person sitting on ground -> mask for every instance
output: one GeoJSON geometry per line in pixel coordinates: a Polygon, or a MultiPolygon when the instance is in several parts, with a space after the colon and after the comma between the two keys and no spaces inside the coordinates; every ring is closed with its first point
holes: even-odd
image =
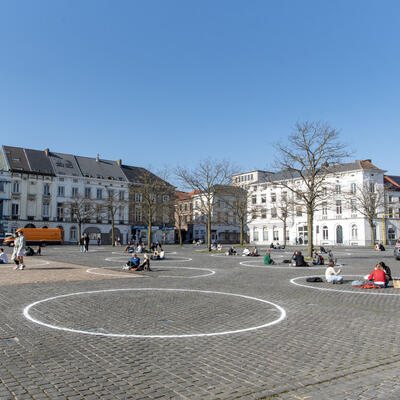
{"type": "Polygon", "coordinates": [[[312,264],[315,265],[324,265],[324,259],[322,255],[320,255],[316,252],[314,252],[312,264]]]}
{"type": "Polygon", "coordinates": [[[367,278],[367,282],[371,283],[382,288],[386,288],[388,283],[386,279],[385,272],[383,268],[380,264],[376,264],[375,268],[367,278]]]}
{"type": "Polygon", "coordinates": [[[281,247],[278,241],[277,241],[274,247],[276,249],[281,249],[281,247]]]}
{"type": "Polygon", "coordinates": [[[222,244],[218,244],[217,247],[217,251],[222,251],[222,244]]]}
{"type": "Polygon", "coordinates": [[[228,255],[235,255],[237,254],[236,250],[234,246],[232,246],[228,251],[228,255]]]}
{"type": "Polygon", "coordinates": [[[326,249],[322,246],[320,246],[320,253],[322,254],[326,254],[327,253],[326,249]]]}
{"type": "Polygon", "coordinates": [[[295,266],[298,267],[309,266],[309,264],[304,260],[304,256],[302,255],[301,251],[298,251],[296,257],[295,262],[295,266]]]}
{"type": "Polygon", "coordinates": [[[385,251],[385,248],[383,244],[381,242],[379,245],[379,251],[385,251]]]}
{"type": "Polygon", "coordinates": [[[264,265],[274,265],[275,263],[273,259],[272,261],[271,254],[271,253],[269,249],[266,252],[266,253],[264,257],[264,265]]]}
{"type": "Polygon", "coordinates": [[[335,284],[338,283],[342,284],[343,282],[343,276],[340,275],[341,271],[340,267],[336,272],[334,268],[334,264],[331,260],[328,264],[328,266],[325,272],[325,277],[327,282],[335,284]]]}
{"type": "Polygon", "coordinates": [[[0,264],[8,264],[8,258],[6,253],[5,253],[3,248],[0,248],[0,264]]]}
{"type": "Polygon", "coordinates": [[[134,245],[127,245],[124,250],[124,252],[134,252],[134,247],[135,249],[134,245]]]}
{"type": "Polygon", "coordinates": [[[245,247],[245,248],[242,253],[242,256],[249,256],[250,254],[250,250],[247,248],[249,247],[245,247]]]}
{"type": "Polygon", "coordinates": [[[275,249],[274,243],[272,242],[271,241],[270,247],[271,249],[275,249]]]}
{"type": "Polygon", "coordinates": [[[35,254],[34,250],[29,246],[26,248],[25,255],[26,256],[34,256],[35,254]]]}
{"type": "Polygon", "coordinates": [[[160,252],[159,253],[159,258],[160,260],[165,259],[165,251],[161,248],[160,252]]]}
{"type": "Polygon", "coordinates": [[[217,248],[215,243],[212,243],[211,246],[211,251],[216,251],[217,248]]]}
{"type": "Polygon", "coordinates": [[[255,245],[251,253],[250,252],[250,256],[256,257],[260,255],[259,254],[258,250],[256,246],[255,245]]]}
{"type": "Polygon", "coordinates": [[[138,255],[135,253],[134,252],[132,256],[127,263],[123,268],[123,269],[130,270],[137,270],[140,264],[140,258],[136,256],[138,255]]]}
{"type": "Polygon", "coordinates": [[[156,260],[160,259],[160,254],[157,249],[156,249],[150,257],[152,260],[156,260]]]}
{"type": "Polygon", "coordinates": [[[385,273],[386,277],[387,282],[388,281],[391,281],[392,279],[391,271],[390,267],[386,265],[382,260],[381,262],[378,263],[380,264],[383,269],[385,273]]]}
{"type": "Polygon", "coordinates": [[[149,258],[148,254],[144,254],[144,259],[143,263],[140,264],[135,271],[143,271],[141,270],[148,271],[152,271],[150,267],[150,256],[149,258]]]}
{"type": "Polygon", "coordinates": [[[143,249],[142,245],[140,244],[139,244],[136,249],[136,253],[142,253],[143,249]]]}

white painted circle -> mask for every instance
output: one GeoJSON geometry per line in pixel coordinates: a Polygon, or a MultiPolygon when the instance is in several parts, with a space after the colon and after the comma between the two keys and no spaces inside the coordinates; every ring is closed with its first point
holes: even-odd
{"type": "MultiPolygon", "coordinates": [[[[28,261],[29,260],[27,263],[26,260],[27,257],[25,255],[25,264],[26,268],[33,267],[43,266],[46,265],[50,265],[50,262],[48,261],[41,261],[38,263],[31,263],[29,259],[28,257],[28,261]]],[[[14,268],[15,266],[14,262],[11,262],[7,264],[0,264],[0,267],[3,267],[14,268]]]]}
{"type": "MultiPolygon", "coordinates": [[[[292,284],[310,289],[313,289],[323,291],[327,291],[345,293],[357,294],[366,295],[370,295],[393,296],[400,296],[400,294],[394,293],[384,293],[378,291],[382,290],[386,289],[375,289],[377,290],[370,289],[366,289],[362,291],[348,290],[344,290],[329,288],[317,287],[296,282],[296,280],[301,279],[305,279],[310,277],[314,277],[315,275],[311,276],[307,276],[297,277],[290,280],[292,284]]],[[[346,277],[351,277],[364,276],[357,274],[350,275],[340,275],[346,277]]],[[[324,276],[320,276],[323,278],[324,280],[324,276]]]]}
{"type": "MultiPolygon", "coordinates": [[[[185,262],[192,261],[192,258],[178,256],[176,257],[182,258],[177,260],[175,259],[170,259],[172,260],[167,259],[157,260],[150,260],[153,262],[157,262],[155,263],[162,262],[185,262]]],[[[121,256],[109,257],[105,258],[105,261],[114,262],[126,262],[130,257],[129,255],[123,256],[125,255],[119,255],[121,256]]]]}
{"type": "Polygon", "coordinates": [[[178,338],[201,337],[217,336],[240,333],[257,330],[263,328],[277,324],[284,320],[286,317],[286,311],[280,306],[272,302],[258,298],[244,295],[231,293],[212,291],[185,289],[144,288],[125,288],[121,289],[110,289],[93,291],[79,292],[56,296],[37,301],[26,306],[23,311],[23,316],[32,322],[48,328],[69,332],[90,335],[111,337],[128,338],[178,338]],[[207,333],[172,335],[147,335],[125,334],[94,332],[74,329],[49,324],[32,317],[29,312],[34,307],[39,304],[51,301],[57,299],[88,294],[114,292],[121,292],[123,291],[156,291],[179,292],[189,292],[209,294],[223,295],[242,298],[257,301],[271,305],[277,309],[280,313],[278,318],[270,322],[256,326],[242,329],[228,331],[207,333]]]}
{"type": "Polygon", "coordinates": [[[326,268],[326,264],[325,266],[316,266],[302,267],[284,266],[276,265],[278,264],[272,265],[254,265],[249,263],[253,263],[259,261],[257,260],[253,261],[246,261],[240,262],[240,266],[241,265],[254,268],[275,269],[290,269],[294,271],[303,269],[310,270],[325,268],[326,268]]]}
{"type": "MultiPolygon", "coordinates": [[[[200,270],[204,271],[208,271],[210,272],[202,275],[190,276],[183,276],[160,275],[157,277],[179,278],[184,278],[189,279],[205,277],[210,276],[215,274],[215,271],[207,268],[187,267],[162,266],[160,264],[158,267],[170,268],[181,269],[200,270]]],[[[121,270],[122,273],[126,273],[123,275],[119,274],[113,274],[101,272],[96,272],[93,270],[99,270],[103,269],[104,270],[103,268],[91,268],[85,271],[88,272],[86,273],[97,275],[107,276],[111,276],[123,278],[130,277],[128,278],[134,278],[138,276],[128,276],[131,274],[130,273],[123,270],[121,270]]],[[[156,269],[153,269],[154,272],[157,272],[156,269]]],[[[137,272],[141,272],[143,271],[139,271],[137,272]]],[[[116,268],[115,266],[114,269],[116,268]]]]}

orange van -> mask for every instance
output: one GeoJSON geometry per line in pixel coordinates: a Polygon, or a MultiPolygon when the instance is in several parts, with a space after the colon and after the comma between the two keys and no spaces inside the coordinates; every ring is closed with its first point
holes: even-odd
{"type": "MultiPolygon", "coordinates": [[[[62,244],[64,237],[64,230],[57,228],[53,229],[45,228],[19,228],[16,232],[22,231],[25,237],[27,245],[40,245],[44,246],[47,244],[62,244]]],[[[3,243],[4,245],[13,246],[14,244],[14,236],[9,236],[4,239],[3,243]]]]}

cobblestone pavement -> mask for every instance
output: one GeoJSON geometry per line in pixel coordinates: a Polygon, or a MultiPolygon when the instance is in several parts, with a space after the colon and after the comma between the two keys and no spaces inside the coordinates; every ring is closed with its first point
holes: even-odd
{"type": "MultiPolygon", "coordinates": [[[[294,399],[400,399],[400,342],[398,332],[400,320],[400,291],[392,288],[366,292],[351,287],[351,280],[370,272],[376,262],[383,260],[391,267],[393,276],[400,276],[400,263],[393,258],[391,249],[383,253],[377,253],[371,249],[345,248],[335,251],[347,280],[343,285],[307,283],[304,277],[323,275],[324,268],[292,268],[284,264],[268,267],[262,265],[262,259],[206,254],[191,246],[168,246],[166,260],[152,263],[153,272],[139,273],[144,279],[131,279],[129,274],[121,272],[120,268],[128,257],[119,249],[93,247],[88,254],[81,254],[76,247],[45,247],[43,259],[56,266],[60,262],[86,266],[101,277],[95,280],[80,270],[79,280],[53,281],[15,284],[4,282],[0,289],[0,399],[294,399]]],[[[292,251],[273,251],[273,258],[279,262],[290,257],[292,251]]],[[[23,275],[27,271],[13,271],[23,275]]]]}

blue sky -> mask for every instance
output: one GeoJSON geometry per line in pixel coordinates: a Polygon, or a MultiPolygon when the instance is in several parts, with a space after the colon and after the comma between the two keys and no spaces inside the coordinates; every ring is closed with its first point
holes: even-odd
{"type": "Polygon", "coordinates": [[[231,160],[244,170],[269,168],[273,159],[272,143],[286,138],[297,121],[322,120],[341,131],[343,139],[354,152],[354,159],[371,158],[377,165],[393,174],[400,174],[397,140],[400,123],[400,87],[399,23],[400,5],[399,1],[257,0],[238,1],[232,0],[146,0],[140,1],[66,0],[4,1],[0,3],[0,143],[38,149],[50,148],[55,151],[122,160],[127,164],[157,168],[179,164],[193,167],[198,160],[208,157],[231,160]]]}

